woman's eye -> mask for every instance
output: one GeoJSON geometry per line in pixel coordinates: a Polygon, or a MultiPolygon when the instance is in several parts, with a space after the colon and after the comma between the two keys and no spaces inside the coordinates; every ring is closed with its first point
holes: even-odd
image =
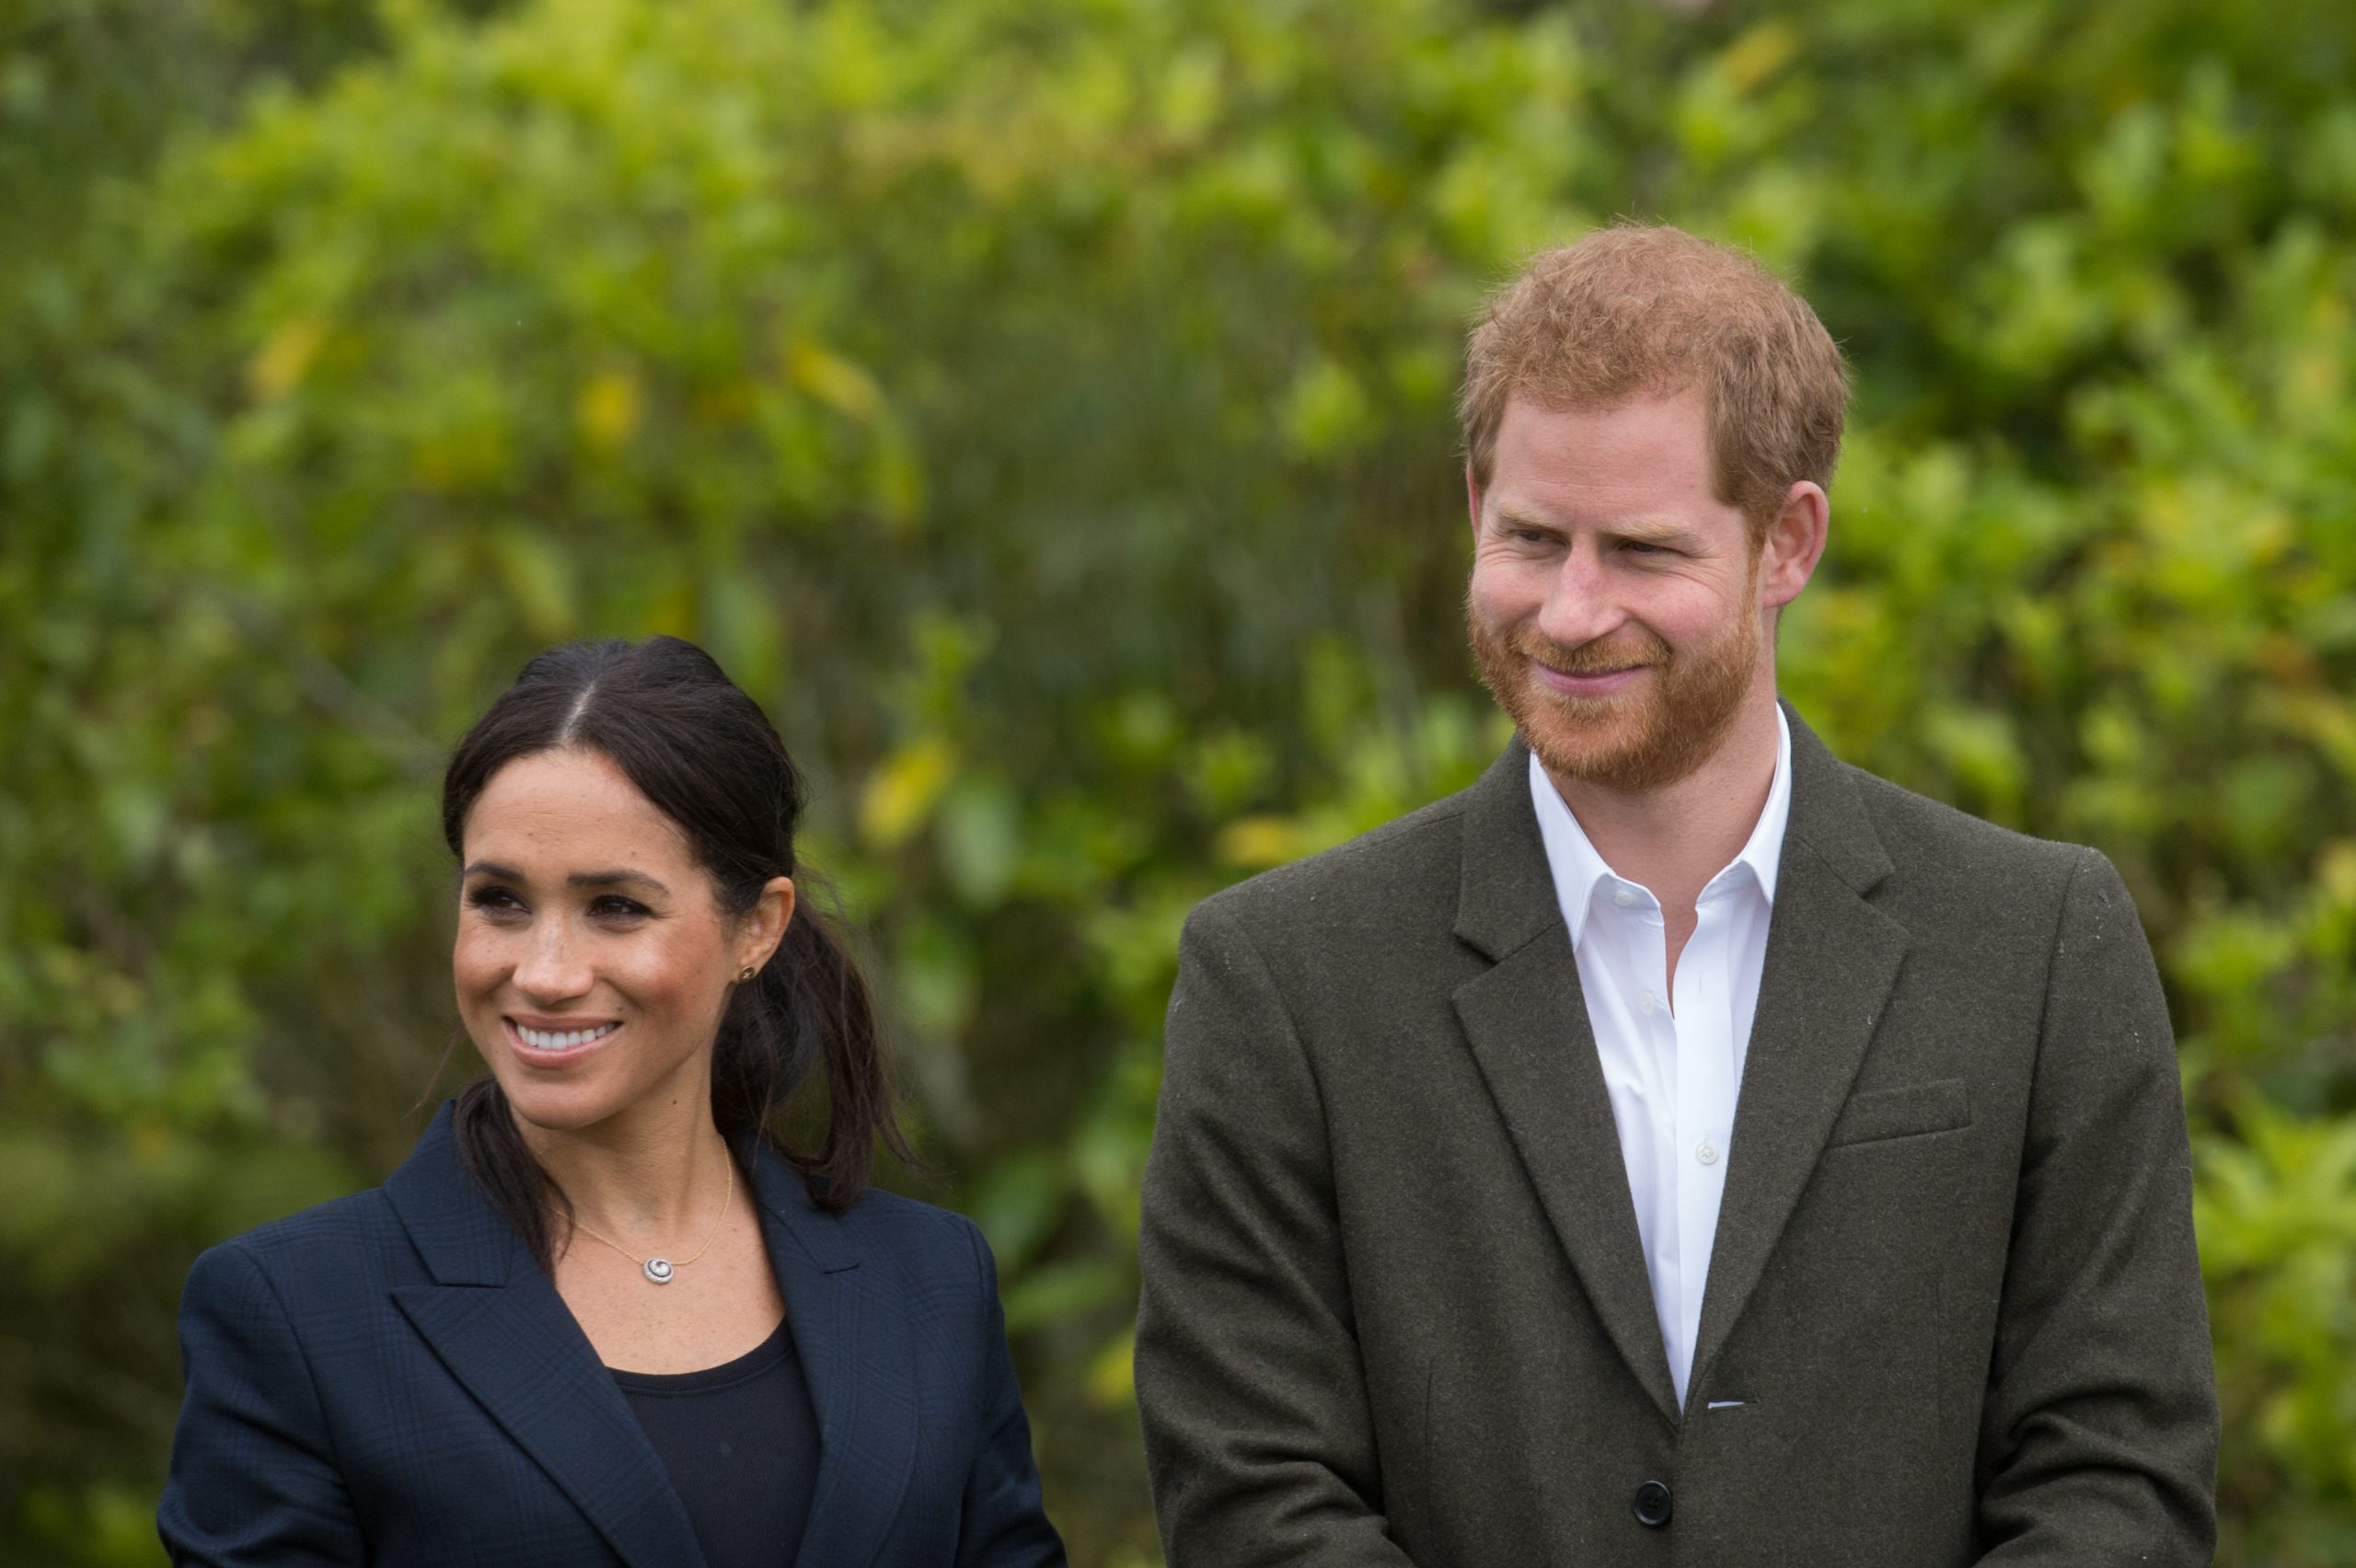
{"type": "Polygon", "coordinates": [[[496,886],[484,886],[471,890],[467,895],[467,904],[486,915],[495,917],[522,913],[525,907],[519,898],[509,889],[496,886]]]}
{"type": "Polygon", "coordinates": [[[608,894],[599,897],[590,905],[590,912],[594,915],[607,919],[638,917],[651,913],[645,905],[626,897],[608,894]]]}

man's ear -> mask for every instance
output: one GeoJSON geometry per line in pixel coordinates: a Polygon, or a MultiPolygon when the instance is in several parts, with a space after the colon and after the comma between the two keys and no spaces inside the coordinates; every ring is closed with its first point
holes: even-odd
{"type": "Polygon", "coordinates": [[[1790,485],[1779,512],[1767,526],[1762,542],[1759,573],[1759,591],[1761,606],[1778,609],[1796,598],[1811,578],[1826,546],[1829,534],[1829,497],[1814,481],[1799,480],[1790,485]]]}
{"type": "Polygon", "coordinates": [[[1464,471],[1468,513],[1472,528],[1477,537],[1481,525],[1482,499],[1482,488],[1469,459],[1464,471]]]}

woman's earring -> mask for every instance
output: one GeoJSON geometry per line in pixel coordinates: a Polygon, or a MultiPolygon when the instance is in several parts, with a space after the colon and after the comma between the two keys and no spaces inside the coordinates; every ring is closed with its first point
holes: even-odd
{"type": "Polygon", "coordinates": [[[737,976],[738,984],[748,983],[755,977],[756,972],[754,966],[746,965],[740,972],[737,976]]]}

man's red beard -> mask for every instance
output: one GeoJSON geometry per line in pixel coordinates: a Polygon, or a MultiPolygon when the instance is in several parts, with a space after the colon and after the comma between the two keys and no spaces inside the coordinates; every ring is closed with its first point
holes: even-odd
{"type": "Polygon", "coordinates": [[[1486,683],[1542,764],[1557,778],[1588,781],[1619,792],[1657,789],[1689,777],[1714,751],[1732,724],[1756,670],[1762,640],[1755,612],[1747,608],[1719,638],[1678,654],[1656,635],[1640,629],[1568,650],[1543,637],[1527,621],[1503,633],[1485,623],[1468,594],[1465,616],[1471,642],[1486,683]],[[1530,666],[1533,662],[1568,674],[1596,674],[1641,666],[1650,671],[1629,690],[1600,697],[1570,696],[1544,686],[1530,666]]]}

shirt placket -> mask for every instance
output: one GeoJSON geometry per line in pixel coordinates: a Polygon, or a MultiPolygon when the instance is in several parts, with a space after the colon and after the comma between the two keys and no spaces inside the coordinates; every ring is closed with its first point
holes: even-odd
{"type": "Polygon", "coordinates": [[[1697,1331],[1725,1181],[1735,1089],[1731,1053],[1732,1030],[1729,966],[1730,919],[1728,905],[1714,885],[1697,905],[1697,927],[1680,956],[1677,974],[1675,1028],[1680,1070],[1676,1084],[1677,1127],[1673,1145],[1680,1264],[1680,1320],[1689,1358],[1697,1331]]]}
{"type": "Polygon", "coordinates": [[[1657,1306],[1670,1362],[1680,1385],[1691,1347],[1680,1341],[1677,1303],[1681,1300],[1688,1274],[1677,1154],[1680,1066],[1678,1036],[1668,984],[1665,927],[1658,902],[1647,889],[1630,883],[1639,898],[1623,914],[1628,972],[1634,984],[1628,1003],[1634,1014],[1634,1028],[1649,1077],[1647,1101],[1657,1223],[1664,1233],[1655,1250],[1663,1263],[1656,1282],[1657,1306]]]}

